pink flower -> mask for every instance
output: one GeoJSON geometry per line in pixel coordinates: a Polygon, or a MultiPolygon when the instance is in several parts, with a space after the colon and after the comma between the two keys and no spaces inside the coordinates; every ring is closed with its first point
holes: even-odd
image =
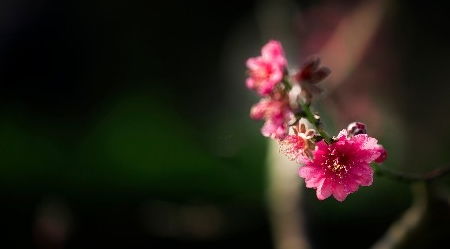
{"type": "Polygon", "coordinates": [[[284,67],[287,65],[287,62],[284,55],[284,51],[280,42],[272,40],[265,45],[263,47],[261,51],[262,57],[266,60],[279,65],[279,66],[284,67]]]}
{"type": "Polygon", "coordinates": [[[294,133],[293,135],[287,135],[284,139],[280,141],[280,152],[284,153],[288,158],[290,160],[295,161],[301,164],[303,164],[313,157],[313,153],[315,148],[315,144],[312,140],[315,134],[315,130],[311,129],[307,129],[305,124],[300,121],[298,127],[293,127],[294,133]]]}
{"type": "Polygon", "coordinates": [[[369,164],[378,159],[382,153],[376,139],[365,134],[361,134],[353,136],[347,136],[347,130],[340,131],[337,141],[331,144],[327,144],[323,141],[318,142],[316,151],[314,153],[314,159],[308,161],[305,166],[299,168],[299,176],[305,178],[306,187],[317,189],[316,194],[318,199],[323,200],[333,195],[336,200],[340,201],[344,201],[349,194],[358,190],[359,186],[371,186],[373,179],[373,170],[369,164]]]}
{"type": "Polygon", "coordinates": [[[284,119],[280,118],[274,118],[266,120],[266,121],[261,129],[261,132],[265,137],[269,137],[273,139],[282,139],[286,136],[288,131],[286,123],[285,124],[284,119]]]}
{"type": "Polygon", "coordinates": [[[265,123],[262,128],[261,131],[264,136],[273,138],[274,139],[280,139],[284,138],[287,134],[288,128],[287,124],[291,117],[291,112],[288,104],[286,101],[273,99],[271,98],[262,99],[262,100],[251,108],[250,115],[252,119],[266,119],[265,123]]]}
{"type": "Polygon", "coordinates": [[[278,83],[283,79],[285,66],[287,64],[281,44],[277,41],[270,41],[262,48],[261,52],[261,56],[248,59],[246,63],[249,70],[249,76],[246,81],[247,88],[257,91],[261,96],[266,96],[270,94],[278,83]]]}

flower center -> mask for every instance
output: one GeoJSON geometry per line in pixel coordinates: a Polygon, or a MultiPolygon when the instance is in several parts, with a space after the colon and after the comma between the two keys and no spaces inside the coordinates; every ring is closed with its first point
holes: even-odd
{"type": "Polygon", "coordinates": [[[345,165],[341,164],[340,159],[339,161],[339,157],[337,157],[332,160],[332,161],[333,162],[328,165],[328,168],[334,172],[339,172],[343,170],[346,172],[347,172],[347,169],[345,165]]]}
{"type": "Polygon", "coordinates": [[[267,70],[263,69],[258,69],[260,70],[256,70],[253,75],[253,76],[259,80],[260,80],[264,79],[268,77],[268,73],[267,70]]]}
{"type": "Polygon", "coordinates": [[[268,78],[269,78],[269,72],[266,72],[268,71],[264,69],[260,69],[258,70],[257,70],[252,73],[252,77],[255,79],[257,84],[260,84],[268,78]]]}
{"type": "Polygon", "coordinates": [[[347,173],[349,171],[349,167],[348,167],[345,159],[334,150],[330,152],[330,157],[325,160],[324,166],[335,175],[342,179],[347,173]]]}
{"type": "Polygon", "coordinates": [[[257,83],[258,84],[259,84],[266,80],[270,78],[270,76],[272,73],[272,68],[268,65],[264,65],[262,66],[256,70],[253,70],[251,73],[252,78],[254,78],[257,83]]]}

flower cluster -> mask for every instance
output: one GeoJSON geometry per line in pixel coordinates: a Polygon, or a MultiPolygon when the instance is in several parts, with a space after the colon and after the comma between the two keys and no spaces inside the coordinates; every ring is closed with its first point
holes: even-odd
{"type": "Polygon", "coordinates": [[[282,139],[287,135],[288,129],[287,123],[291,118],[293,114],[290,108],[289,103],[284,86],[280,84],[284,79],[287,63],[285,58],[283,49],[280,43],[276,41],[270,41],[261,49],[261,56],[248,59],[247,63],[249,77],[246,82],[248,88],[254,90],[263,97],[257,104],[252,107],[250,116],[254,119],[264,119],[265,123],[261,130],[264,136],[276,139],[282,139]]]}
{"type": "Polygon", "coordinates": [[[305,179],[306,187],[316,189],[317,198],[322,200],[332,196],[339,201],[345,200],[348,195],[358,190],[359,186],[370,186],[373,181],[373,170],[370,164],[374,162],[381,163],[387,158],[386,150],[373,138],[367,135],[366,127],[363,123],[357,122],[352,123],[336,137],[329,136],[322,128],[319,116],[311,111],[310,106],[313,98],[323,91],[316,85],[330,74],[329,68],[320,66],[320,61],[316,56],[307,60],[298,72],[290,75],[287,69],[287,64],[281,44],[276,41],[270,41],[261,49],[261,56],[248,59],[247,64],[249,77],[246,82],[248,88],[257,92],[263,98],[252,107],[250,114],[251,118],[265,121],[261,131],[264,136],[277,140],[280,145],[280,151],[290,159],[300,164],[299,175],[305,179]]]}

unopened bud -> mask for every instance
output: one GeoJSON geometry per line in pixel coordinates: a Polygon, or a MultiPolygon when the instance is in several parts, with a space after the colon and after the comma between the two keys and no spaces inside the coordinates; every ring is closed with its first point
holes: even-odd
{"type": "Polygon", "coordinates": [[[349,136],[354,136],[360,134],[367,134],[366,124],[359,122],[353,122],[348,125],[347,130],[349,136]]]}

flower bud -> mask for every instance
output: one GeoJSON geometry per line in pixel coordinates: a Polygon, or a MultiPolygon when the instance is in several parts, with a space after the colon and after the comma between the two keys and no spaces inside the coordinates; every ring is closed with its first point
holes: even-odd
{"type": "Polygon", "coordinates": [[[353,122],[348,125],[347,130],[349,136],[354,136],[360,134],[367,134],[366,126],[364,123],[358,122],[353,122]]]}

